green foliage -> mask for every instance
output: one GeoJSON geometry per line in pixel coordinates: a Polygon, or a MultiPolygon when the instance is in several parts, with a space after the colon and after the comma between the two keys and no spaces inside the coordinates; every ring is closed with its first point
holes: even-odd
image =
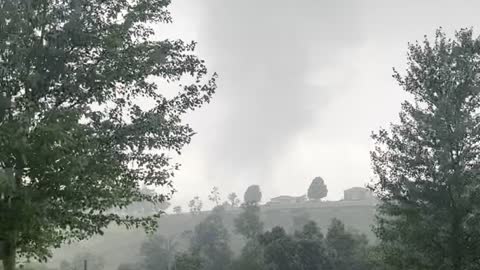
{"type": "Polygon", "coordinates": [[[260,237],[260,242],[264,249],[264,259],[269,269],[284,270],[305,269],[311,270],[322,269],[328,269],[329,263],[325,247],[323,241],[323,236],[314,222],[306,224],[302,232],[298,232],[294,235],[287,235],[282,227],[274,227],[271,232],[267,232],[260,237]]]}
{"type": "Polygon", "coordinates": [[[368,241],[364,235],[357,235],[350,232],[346,231],[344,224],[338,219],[333,219],[326,235],[326,245],[330,253],[330,259],[333,269],[340,270],[365,270],[370,269],[369,266],[367,256],[368,248],[367,250],[368,241]]]}
{"type": "Polygon", "coordinates": [[[307,195],[309,199],[318,200],[323,198],[327,196],[328,192],[327,186],[325,184],[323,178],[319,177],[315,177],[312,181],[308,189],[308,191],[307,195]]]}
{"type": "Polygon", "coordinates": [[[223,270],[231,264],[232,254],[229,244],[230,237],[228,231],[224,225],[223,218],[225,209],[221,206],[217,206],[212,211],[202,222],[195,227],[191,242],[191,253],[200,257],[202,261],[202,270],[223,270]]]}
{"type": "Polygon", "coordinates": [[[377,145],[371,155],[377,180],[371,187],[381,201],[375,231],[381,242],[382,258],[394,269],[478,269],[478,254],[480,254],[480,199],[478,160],[480,153],[480,118],[478,114],[480,101],[480,40],[473,37],[473,30],[465,29],[456,33],[455,39],[448,39],[442,31],[438,30],[433,44],[427,38],[421,43],[409,44],[407,71],[404,77],[396,72],[394,76],[405,91],[413,96],[412,101],[404,101],[400,115],[400,123],[391,125],[390,130],[381,130],[372,136],[377,145]]]}
{"type": "Polygon", "coordinates": [[[257,204],[261,201],[262,195],[260,188],[258,185],[252,185],[248,187],[244,195],[244,202],[247,204],[257,204]]]}
{"type": "MultiPolygon", "coordinates": [[[[0,168],[1,174],[0,237],[8,240],[21,256],[44,260],[50,255],[50,249],[66,242],[85,239],[102,232],[112,222],[130,227],[140,226],[151,230],[156,224],[156,217],[142,217],[122,216],[108,211],[114,208],[123,208],[132,203],[142,201],[161,203],[169,198],[170,193],[145,195],[141,191],[141,186],[172,186],[170,178],[179,166],[170,162],[170,155],[179,152],[191,139],[194,131],[182,121],[184,114],[210,101],[215,88],[215,77],[208,78],[204,62],[193,54],[196,44],[177,40],[155,41],[151,39],[154,24],[172,22],[167,8],[169,0],[96,1],[92,0],[77,0],[55,1],[48,0],[26,1],[0,1],[0,53],[2,60],[0,64],[0,168]],[[157,77],[175,85],[185,83],[167,97],[151,79],[157,77]],[[146,106],[142,101],[148,100],[150,105],[146,106]]],[[[15,265],[13,252],[7,263],[10,269],[15,265]]]]}
{"type": "Polygon", "coordinates": [[[175,268],[173,269],[180,270],[195,270],[204,269],[202,268],[203,266],[202,259],[197,255],[192,254],[188,253],[183,253],[176,256],[175,268]]]}
{"type": "Polygon", "coordinates": [[[264,259],[263,248],[260,243],[256,238],[251,240],[247,241],[245,245],[242,249],[240,256],[232,262],[232,270],[242,270],[246,269],[253,270],[266,270],[267,268],[264,259]]]}
{"type": "Polygon", "coordinates": [[[242,213],[237,216],[234,220],[235,231],[240,234],[248,240],[256,239],[259,235],[263,233],[263,223],[260,219],[260,209],[257,205],[251,204],[243,204],[242,207],[242,213]]]}
{"type": "Polygon", "coordinates": [[[265,232],[260,238],[260,242],[264,249],[264,255],[265,263],[268,265],[269,269],[283,270],[287,270],[300,269],[299,267],[301,263],[296,252],[296,244],[294,240],[286,234],[284,229],[280,227],[276,227],[269,231],[265,232]]]}
{"type": "MultiPolygon", "coordinates": [[[[326,269],[331,266],[331,258],[328,257],[327,251],[323,242],[323,235],[320,231],[315,222],[310,221],[306,224],[301,232],[295,233],[294,238],[297,242],[297,253],[303,269],[307,270],[326,269]]],[[[336,270],[336,268],[332,268],[336,270]]]]}
{"type": "Polygon", "coordinates": [[[254,204],[242,204],[242,212],[234,220],[235,231],[243,236],[247,241],[245,245],[242,249],[240,257],[235,260],[232,265],[232,269],[236,270],[247,269],[257,270],[266,269],[263,257],[263,249],[257,238],[263,233],[263,223],[260,219],[260,209],[258,205],[254,204]]]}
{"type": "Polygon", "coordinates": [[[306,224],[302,230],[296,231],[293,235],[289,235],[280,227],[276,227],[260,236],[260,242],[263,248],[265,265],[269,266],[265,269],[286,270],[302,269],[315,270],[319,269],[336,270],[358,270],[369,269],[367,241],[364,236],[345,231],[344,224],[337,220],[333,220],[325,239],[315,222],[311,221],[306,224]]]}
{"type": "Polygon", "coordinates": [[[203,206],[203,202],[200,200],[199,196],[195,196],[189,203],[188,205],[190,209],[190,213],[194,215],[199,214],[201,211],[203,206]]]}

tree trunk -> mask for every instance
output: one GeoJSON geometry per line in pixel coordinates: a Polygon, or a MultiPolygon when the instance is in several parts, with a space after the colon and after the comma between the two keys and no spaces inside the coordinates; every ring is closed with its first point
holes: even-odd
{"type": "Polygon", "coordinates": [[[452,270],[462,270],[463,259],[463,255],[462,255],[464,251],[463,245],[461,242],[463,238],[463,231],[461,227],[461,221],[460,214],[458,209],[454,209],[453,215],[452,232],[451,238],[452,242],[451,246],[452,258],[452,270]]]}
{"type": "Polygon", "coordinates": [[[13,236],[12,238],[8,240],[6,248],[6,255],[3,259],[3,264],[4,270],[15,270],[16,266],[16,242],[13,236]]]}

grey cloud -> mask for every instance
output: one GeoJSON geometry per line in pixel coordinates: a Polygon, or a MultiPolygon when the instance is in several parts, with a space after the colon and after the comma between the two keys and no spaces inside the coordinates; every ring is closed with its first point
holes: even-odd
{"type": "Polygon", "coordinates": [[[220,103],[227,108],[225,122],[218,125],[222,129],[208,132],[215,133],[208,147],[211,154],[206,158],[216,163],[215,169],[209,172],[215,177],[231,174],[234,170],[238,176],[252,177],[258,181],[270,178],[271,162],[276,156],[281,155],[292,139],[307,128],[316,120],[314,116],[327,104],[332,95],[342,89],[330,89],[309,84],[306,77],[312,69],[327,68],[334,68],[335,59],[347,49],[355,46],[362,40],[358,7],[355,1],[320,1],[316,0],[296,1],[253,0],[241,1],[211,0],[204,3],[207,12],[204,16],[207,20],[202,29],[206,34],[199,38],[200,44],[208,45],[207,52],[215,56],[209,61],[214,69],[219,71],[221,78],[216,102],[220,103]]]}

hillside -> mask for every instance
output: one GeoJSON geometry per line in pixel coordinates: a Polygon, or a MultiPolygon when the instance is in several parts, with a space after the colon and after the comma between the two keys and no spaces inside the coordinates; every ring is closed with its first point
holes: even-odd
{"type": "MultiPolygon", "coordinates": [[[[325,232],[332,218],[337,218],[341,220],[351,229],[366,234],[370,240],[375,241],[371,230],[375,209],[374,203],[370,200],[358,201],[307,202],[275,205],[261,206],[261,218],[265,225],[265,229],[269,229],[275,226],[281,226],[292,232],[295,224],[294,218],[314,220],[325,232]]],[[[88,251],[104,257],[106,262],[105,270],[116,270],[119,264],[137,261],[141,244],[148,237],[142,230],[127,230],[123,228],[113,226],[106,231],[105,235],[95,237],[89,240],[67,246],[55,251],[54,256],[49,264],[56,269],[62,260],[68,260],[77,253],[83,251],[88,251]]],[[[188,213],[164,216],[160,219],[158,233],[176,239],[182,249],[185,245],[186,240],[180,235],[186,231],[191,230],[209,214],[208,210],[197,215],[192,215],[188,213]]],[[[232,249],[237,252],[243,244],[243,239],[234,233],[233,221],[240,211],[239,207],[227,210],[225,217],[225,223],[231,234],[232,249]]]]}

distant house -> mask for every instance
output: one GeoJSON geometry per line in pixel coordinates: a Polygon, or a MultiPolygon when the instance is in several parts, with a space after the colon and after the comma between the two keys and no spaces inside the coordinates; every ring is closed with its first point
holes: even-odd
{"type": "Polygon", "coordinates": [[[347,201],[352,201],[369,200],[373,198],[371,191],[365,188],[359,187],[354,187],[344,191],[344,200],[347,201]]]}
{"type": "Polygon", "coordinates": [[[305,202],[307,199],[306,195],[295,197],[297,196],[293,196],[283,195],[281,196],[275,197],[270,200],[267,204],[269,205],[276,204],[291,204],[305,202]]]}

